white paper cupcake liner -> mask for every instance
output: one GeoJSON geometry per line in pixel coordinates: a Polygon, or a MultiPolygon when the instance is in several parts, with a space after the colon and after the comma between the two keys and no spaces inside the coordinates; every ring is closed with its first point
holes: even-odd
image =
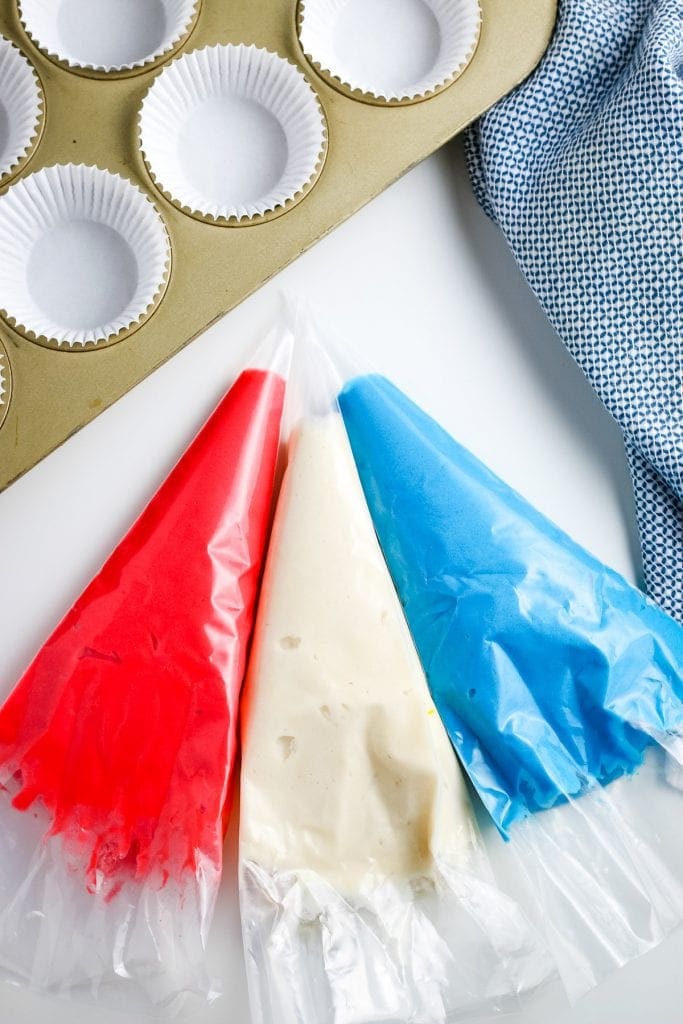
{"type": "Polygon", "coordinates": [[[17,47],[4,37],[0,36],[0,182],[17,169],[30,153],[37,141],[43,114],[42,90],[33,67],[17,47]]]}
{"type": "Polygon", "coordinates": [[[164,223],[152,202],[135,185],[120,176],[91,166],[69,164],[49,166],[15,183],[0,200],[0,309],[17,331],[29,337],[71,347],[100,343],[112,339],[146,317],[159,299],[167,279],[171,250],[164,223]]]}
{"type": "Polygon", "coordinates": [[[104,72],[121,72],[143,67],[172,52],[186,37],[194,25],[201,0],[18,0],[19,15],[25,30],[37,47],[48,56],[73,68],[104,72]]]}
{"type": "Polygon", "coordinates": [[[322,76],[344,91],[358,93],[375,102],[406,103],[425,98],[450,84],[462,73],[474,54],[479,39],[481,16],[479,0],[300,0],[298,15],[299,40],[304,54],[322,76]]]}
{"type": "Polygon", "coordinates": [[[216,45],[181,56],[159,75],[142,103],[139,125],[141,150],[154,182],[175,205],[195,216],[214,221],[239,221],[268,214],[303,196],[320,172],[326,148],[326,124],[317,96],[299,69],[275,53],[250,45],[216,45]]]}
{"type": "Polygon", "coordinates": [[[4,347],[0,341],[0,427],[4,421],[9,403],[11,391],[11,381],[9,364],[4,347]]]}

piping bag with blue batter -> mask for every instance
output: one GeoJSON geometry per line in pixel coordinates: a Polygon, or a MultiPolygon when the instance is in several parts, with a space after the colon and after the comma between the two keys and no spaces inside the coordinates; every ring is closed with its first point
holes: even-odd
{"type": "Polygon", "coordinates": [[[349,379],[338,398],[368,504],[439,714],[471,780],[503,839],[500,860],[515,864],[548,937],[570,998],[576,998],[612,969],[653,947],[683,916],[683,839],[676,823],[683,809],[679,783],[683,721],[683,629],[634,587],[581,548],[478,461],[383,376],[368,374],[349,379]]]}

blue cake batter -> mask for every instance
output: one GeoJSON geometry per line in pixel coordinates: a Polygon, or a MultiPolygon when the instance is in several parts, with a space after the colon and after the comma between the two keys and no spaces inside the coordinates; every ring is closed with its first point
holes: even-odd
{"type": "Polygon", "coordinates": [[[638,769],[651,742],[683,733],[683,629],[627,581],[586,552],[486,468],[384,377],[371,375],[350,380],[338,398],[378,536],[398,590],[438,710],[453,743],[490,814],[504,837],[514,821],[638,769]]]}

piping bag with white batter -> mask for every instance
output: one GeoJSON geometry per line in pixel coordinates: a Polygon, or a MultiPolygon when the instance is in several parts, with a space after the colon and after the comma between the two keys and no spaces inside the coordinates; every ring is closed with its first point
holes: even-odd
{"type": "Polygon", "coordinates": [[[570,998],[577,998],[611,970],[655,946],[683,918],[683,798],[680,791],[683,726],[683,629],[634,587],[581,548],[478,461],[385,378],[373,373],[349,378],[338,399],[377,534],[401,600],[438,711],[471,780],[501,835],[495,861],[519,876],[521,903],[541,921],[570,998]]]}
{"type": "MultiPolygon", "coordinates": [[[[433,703],[394,588],[375,535],[342,420],[334,400],[338,384],[323,355],[308,344],[298,355],[307,364],[308,400],[295,421],[267,559],[242,707],[242,758],[240,840],[240,897],[252,1015],[256,1024],[354,1024],[401,1022],[438,1024],[516,1007],[519,993],[538,984],[551,970],[548,955],[518,907],[496,887],[477,831],[464,778],[433,703]]],[[[303,384],[296,353],[293,380],[303,384]]]]}

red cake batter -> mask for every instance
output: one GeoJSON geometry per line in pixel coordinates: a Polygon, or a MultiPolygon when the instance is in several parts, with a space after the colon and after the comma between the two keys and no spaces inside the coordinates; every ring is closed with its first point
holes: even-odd
{"type": "Polygon", "coordinates": [[[222,839],[221,817],[235,760],[237,708],[267,532],[285,386],[282,377],[260,370],[244,371],[136,523],[39,653],[0,711],[0,780],[17,810],[48,814],[48,835],[61,835],[71,868],[83,867],[88,888],[113,895],[125,878],[150,878],[161,885],[186,871],[206,870],[207,861],[219,868],[222,839]]]}

